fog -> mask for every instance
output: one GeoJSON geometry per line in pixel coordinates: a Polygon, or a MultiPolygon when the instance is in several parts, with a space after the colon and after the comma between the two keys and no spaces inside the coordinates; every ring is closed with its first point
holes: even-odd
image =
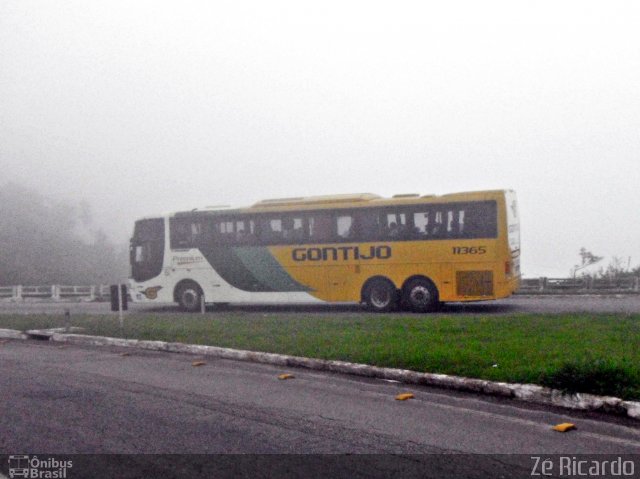
{"type": "Polygon", "coordinates": [[[0,188],[9,181],[72,204],[90,203],[94,223],[116,243],[126,242],[136,218],[167,211],[222,204],[244,206],[264,198],[357,192],[441,194],[458,191],[511,188],[518,192],[522,222],[522,269],[524,276],[566,276],[579,259],[578,252],[582,246],[609,261],[615,255],[634,266],[640,265],[640,166],[640,5],[636,2],[543,1],[531,2],[384,2],[112,1],[108,2],[3,0],[0,4],[0,188]]]}

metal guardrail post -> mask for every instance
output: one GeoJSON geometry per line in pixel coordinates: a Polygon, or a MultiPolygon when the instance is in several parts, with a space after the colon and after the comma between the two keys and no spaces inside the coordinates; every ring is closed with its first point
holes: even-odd
{"type": "Polygon", "coordinates": [[[61,289],[59,285],[52,285],[51,288],[51,296],[54,301],[59,301],[60,299],[60,289],[61,289]]]}
{"type": "Polygon", "coordinates": [[[16,301],[20,301],[23,300],[22,291],[22,285],[17,285],[16,288],[15,292],[15,296],[14,300],[16,301]]]}
{"type": "Polygon", "coordinates": [[[90,288],[90,301],[95,301],[96,297],[96,286],[94,285],[93,284],[90,288]]]}
{"type": "Polygon", "coordinates": [[[539,291],[542,292],[546,289],[547,283],[547,278],[543,277],[540,277],[539,280],[539,291]]]}

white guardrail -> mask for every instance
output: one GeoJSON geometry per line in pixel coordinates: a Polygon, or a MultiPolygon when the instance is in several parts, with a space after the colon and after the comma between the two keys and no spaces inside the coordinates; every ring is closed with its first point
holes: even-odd
{"type": "MultiPolygon", "coordinates": [[[[520,287],[516,294],[550,294],[640,294],[640,277],[632,277],[612,279],[604,278],[528,278],[522,279],[520,287]]],[[[109,285],[45,285],[31,286],[15,285],[13,286],[0,286],[0,301],[11,301],[16,302],[25,301],[107,301],[111,298],[109,285]]]]}
{"type": "Polygon", "coordinates": [[[539,278],[532,278],[522,279],[517,294],[609,294],[640,293],[640,277],[606,278],[592,278],[588,277],[580,278],[552,278],[543,277],[539,278]]]}
{"type": "Polygon", "coordinates": [[[15,285],[13,286],[0,286],[0,300],[20,302],[27,300],[60,301],[78,300],[81,301],[94,301],[109,300],[110,296],[109,285],[90,285],[86,286],[68,285],[44,285],[32,286],[15,285]]]}

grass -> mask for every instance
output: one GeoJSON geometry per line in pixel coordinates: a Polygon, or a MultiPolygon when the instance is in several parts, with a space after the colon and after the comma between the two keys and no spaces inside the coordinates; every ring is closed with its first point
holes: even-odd
{"type": "MultiPolygon", "coordinates": [[[[71,325],[84,327],[87,334],[193,343],[361,363],[501,381],[544,384],[567,391],[614,395],[628,399],[640,399],[640,315],[569,314],[553,315],[522,314],[492,317],[451,315],[420,316],[416,315],[396,316],[361,313],[338,313],[334,316],[302,312],[272,313],[226,311],[203,315],[159,314],[131,314],[126,317],[124,335],[120,331],[117,315],[77,315],[72,317],[71,325]]],[[[1,315],[0,328],[26,329],[64,326],[64,317],[48,315],[1,315]]]]}

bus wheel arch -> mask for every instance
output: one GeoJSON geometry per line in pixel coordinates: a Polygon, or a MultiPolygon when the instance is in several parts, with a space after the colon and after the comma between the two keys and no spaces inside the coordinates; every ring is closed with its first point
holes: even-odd
{"type": "Polygon", "coordinates": [[[399,297],[398,290],[392,281],[386,277],[382,276],[375,276],[368,279],[364,284],[361,290],[361,301],[366,304],[369,310],[376,312],[385,312],[397,309],[399,297]]]}
{"type": "Polygon", "coordinates": [[[402,286],[401,301],[403,307],[415,312],[422,313],[435,311],[440,307],[439,292],[434,282],[428,277],[420,275],[416,275],[407,279],[402,286]]]}
{"type": "Polygon", "coordinates": [[[181,280],[174,288],[174,299],[184,311],[191,312],[199,311],[201,307],[201,302],[204,296],[203,290],[195,280],[181,280]]]}

